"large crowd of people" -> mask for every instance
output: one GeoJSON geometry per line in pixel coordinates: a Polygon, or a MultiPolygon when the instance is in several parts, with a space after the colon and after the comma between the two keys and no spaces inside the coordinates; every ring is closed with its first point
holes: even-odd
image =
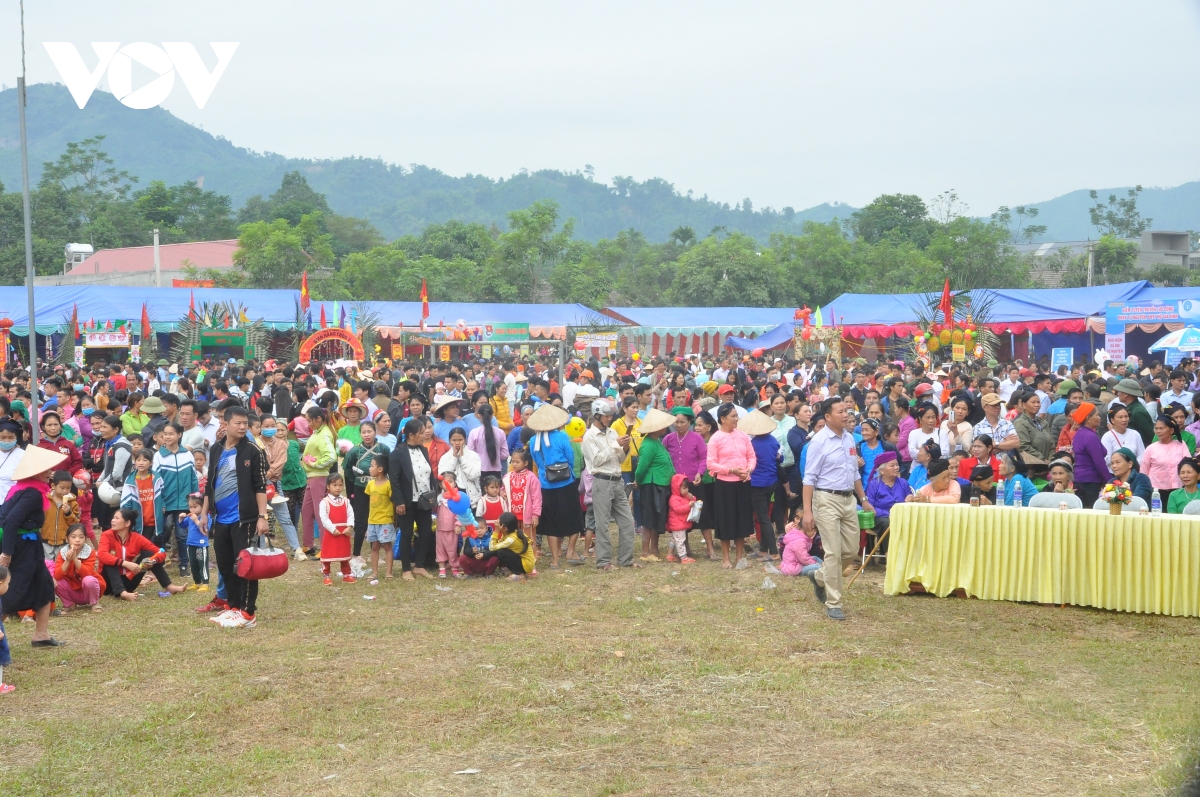
{"type": "MultiPolygon", "coordinates": [[[[1156,361],[1140,371],[1124,362],[1050,369],[1048,362],[948,363],[934,371],[917,362],[718,356],[585,358],[561,364],[537,355],[486,360],[381,362],[369,367],[230,360],[50,366],[6,368],[0,387],[0,616],[33,622],[32,647],[55,648],[50,619],[60,611],[100,611],[104,601],[136,601],[150,588],[166,599],[191,590],[204,595],[196,611],[227,628],[255,627],[260,583],[238,576],[238,554],[269,535],[324,583],[503,576],[516,581],[590,560],[600,570],[668,564],[744,569],[757,559],[769,572],[808,577],[829,618],[843,620],[843,580],[873,540],[884,556],[890,511],[901,502],[1026,504],[1040,491],[1075,494],[1090,509],[1106,482],[1118,477],[1149,505],[1155,497],[1174,514],[1199,497],[1200,380],[1190,359],[1169,371],[1156,361]]],[[[0,694],[14,688],[3,680],[10,647],[0,624],[0,694]]]]}

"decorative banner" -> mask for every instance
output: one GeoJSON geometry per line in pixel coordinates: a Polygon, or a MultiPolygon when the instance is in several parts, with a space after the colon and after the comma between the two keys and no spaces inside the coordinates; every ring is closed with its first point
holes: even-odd
{"type": "Polygon", "coordinates": [[[84,365],[84,360],[85,350],[81,347],[75,347],[75,364],[81,369],[84,365]]]}
{"type": "Polygon", "coordinates": [[[119,347],[126,348],[131,346],[131,336],[126,332],[89,332],[84,335],[84,346],[94,348],[104,348],[119,347]]]}
{"type": "Polygon", "coordinates": [[[1105,334],[1105,350],[1110,359],[1117,361],[1125,360],[1125,333],[1119,334],[1105,334]]]}
{"type": "Polygon", "coordinates": [[[483,359],[491,359],[493,355],[493,346],[489,345],[482,345],[481,348],[481,355],[483,359]]]}
{"type": "Polygon", "coordinates": [[[131,361],[141,363],[140,352],[141,348],[140,344],[135,344],[131,346],[130,357],[131,361]]]}
{"type": "Polygon", "coordinates": [[[521,357],[529,356],[529,345],[520,345],[519,349],[521,357]]]}
{"type": "Polygon", "coordinates": [[[1053,348],[1051,355],[1051,371],[1056,371],[1059,366],[1065,365],[1069,368],[1073,365],[1074,359],[1073,348],[1068,347],[1066,348],[1053,348]]]}
{"type": "Polygon", "coordinates": [[[312,354],[315,347],[325,342],[336,340],[343,342],[351,348],[354,359],[361,361],[365,359],[365,352],[361,341],[349,331],[338,327],[328,327],[319,330],[305,340],[302,344],[299,351],[299,359],[301,363],[306,363],[311,361],[312,354]]]}
{"type": "Polygon", "coordinates": [[[957,362],[965,362],[966,358],[965,344],[952,344],[952,361],[957,362]]]}
{"type": "Polygon", "coordinates": [[[450,351],[451,347],[448,345],[438,345],[438,359],[446,362],[450,361],[451,357],[450,351]]]}
{"type": "Polygon", "coordinates": [[[172,279],[172,287],[179,288],[214,288],[216,283],[212,280],[198,280],[172,279]]]}
{"type": "Polygon", "coordinates": [[[395,344],[391,344],[391,353],[390,358],[393,360],[400,360],[404,359],[404,354],[403,345],[397,343],[395,344]]]}

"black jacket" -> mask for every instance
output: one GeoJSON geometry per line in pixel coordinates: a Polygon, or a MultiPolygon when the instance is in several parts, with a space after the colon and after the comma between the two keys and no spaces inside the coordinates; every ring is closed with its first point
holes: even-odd
{"type": "MultiPolygon", "coordinates": [[[[257,494],[265,494],[267,483],[267,458],[259,448],[247,438],[243,438],[236,446],[236,473],[239,497],[239,512],[240,522],[256,521],[260,512],[257,500],[257,494]]],[[[219,440],[209,449],[208,472],[205,494],[208,499],[210,510],[215,515],[215,488],[219,461],[225,448],[223,440],[219,440]]]]}
{"type": "MultiPolygon", "coordinates": [[[[414,474],[411,457],[415,451],[428,462],[428,455],[424,448],[419,446],[414,448],[404,443],[400,443],[390,456],[389,467],[393,504],[414,504],[417,498],[413,493],[414,474]]],[[[434,491],[438,491],[440,485],[436,477],[436,469],[431,466],[431,480],[434,491]]]]}

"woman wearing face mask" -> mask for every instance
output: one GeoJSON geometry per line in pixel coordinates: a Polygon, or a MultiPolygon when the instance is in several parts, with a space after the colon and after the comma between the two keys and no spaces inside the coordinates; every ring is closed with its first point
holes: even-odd
{"type": "Polygon", "coordinates": [[[96,407],[93,399],[85,393],[76,393],[72,403],[74,408],[72,415],[64,424],[64,436],[70,437],[80,452],[85,452],[91,447],[93,439],[93,430],[91,420],[96,413],[96,407]]]}
{"type": "Polygon", "coordinates": [[[24,455],[24,450],[22,446],[24,438],[24,431],[21,425],[11,417],[0,419],[0,506],[5,501],[14,483],[13,474],[24,455]]]}

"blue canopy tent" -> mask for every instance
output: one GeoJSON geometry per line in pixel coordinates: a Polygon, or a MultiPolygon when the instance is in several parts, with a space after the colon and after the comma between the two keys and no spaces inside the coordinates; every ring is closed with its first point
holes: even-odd
{"type": "Polygon", "coordinates": [[[767,350],[787,347],[794,342],[795,328],[794,321],[780,325],[755,338],[738,337],[730,335],[725,340],[725,346],[744,351],[750,351],[760,348],[767,350]]]}
{"type": "MultiPolygon", "coordinates": [[[[519,304],[430,302],[427,327],[436,328],[440,322],[447,328],[452,327],[461,319],[470,328],[501,324],[529,324],[531,336],[540,338],[562,337],[568,327],[608,326],[613,324],[613,320],[581,304],[519,304]]],[[[418,302],[362,302],[358,303],[345,303],[346,308],[361,307],[379,316],[381,333],[392,337],[397,336],[401,323],[408,332],[419,326],[421,320],[422,304],[418,302]]],[[[324,302],[327,314],[332,312],[332,302],[324,302]]],[[[320,303],[313,303],[314,316],[318,315],[320,303]]]]}
{"type": "Polygon", "coordinates": [[[601,312],[621,323],[630,325],[630,329],[621,331],[628,346],[651,356],[662,356],[670,352],[683,355],[694,354],[715,354],[722,350],[729,336],[756,338],[794,320],[795,308],[725,307],[606,307],[601,312]]]}
{"type": "MultiPolygon", "coordinates": [[[[34,288],[36,331],[42,335],[65,331],[73,307],[77,307],[81,325],[87,319],[140,321],[144,302],[156,333],[174,332],[179,321],[187,316],[191,298],[194,294],[196,304],[221,302],[245,306],[247,317],[256,321],[260,319],[272,329],[291,329],[294,325],[299,292],[291,290],[139,288],[88,285],[84,286],[50,286],[34,288]]],[[[0,316],[14,320],[13,334],[21,338],[28,334],[27,289],[22,286],[0,286],[0,316]]]]}

